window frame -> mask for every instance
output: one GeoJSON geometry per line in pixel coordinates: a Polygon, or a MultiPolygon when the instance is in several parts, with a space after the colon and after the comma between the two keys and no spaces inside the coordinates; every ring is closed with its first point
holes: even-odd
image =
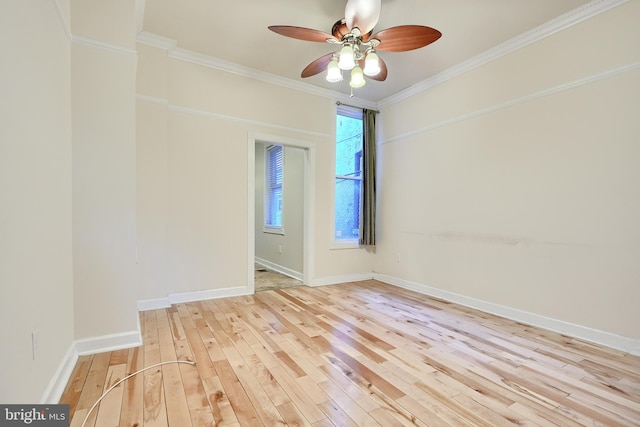
{"type": "MultiPolygon", "coordinates": [[[[357,108],[343,105],[338,105],[336,109],[335,118],[335,131],[334,135],[335,139],[333,160],[334,164],[333,187],[332,233],[331,245],[330,249],[357,249],[362,247],[359,242],[360,238],[360,227],[362,220],[362,184],[363,180],[362,161],[362,154],[360,157],[360,167],[358,168],[359,176],[343,175],[336,174],[338,159],[338,122],[339,116],[349,117],[363,121],[363,116],[362,110],[357,108]],[[338,180],[356,180],[360,182],[360,187],[358,205],[358,227],[359,231],[358,236],[338,239],[336,235],[336,231],[337,191],[338,180]]],[[[361,138],[361,153],[364,148],[364,132],[361,138]]]]}

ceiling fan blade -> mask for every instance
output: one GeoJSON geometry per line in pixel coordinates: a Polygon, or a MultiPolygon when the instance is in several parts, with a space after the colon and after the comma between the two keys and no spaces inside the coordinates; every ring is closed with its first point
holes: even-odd
{"type": "Polygon", "coordinates": [[[350,32],[346,24],[344,19],[337,21],[333,26],[331,31],[333,35],[336,39],[341,40],[350,32]]]}
{"type": "MultiPolygon", "coordinates": [[[[387,65],[386,64],[383,60],[383,59],[379,57],[379,61],[380,71],[378,74],[372,76],[368,75],[365,75],[367,78],[378,81],[385,81],[387,77],[388,73],[387,65]]],[[[365,66],[365,60],[364,58],[358,61],[360,67],[364,70],[365,66]]]]}
{"type": "Polygon", "coordinates": [[[439,39],[443,34],[439,31],[430,27],[415,25],[404,25],[383,30],[371,36],[371,39],[376,39],[381,42],[375,49],[379,51],[396,52],[402,52],[420,48],[432,43],[439,39]]]}
{"type": "Polygon", "coordinates": [[[332,58],[333,52],[323,56],[310,63],[302,72],[301,75],[302,78],[310,77],[326,70],[328,65],[332,58]]]}
{"type": "Polygon", "coordinates": [[[371,31],[377,23],[379,19],[381,8],[381,0],[348,0],[345,10],[345,18],[346,24],[349,30],[357,27],[363,35],[371,31]]]}
{"type": "Polygon", "coordinates": [[[317,30],[294,26],[286,26],[278,25],[276,26],[269,26],[268,29],[278,34],[289,37],[297,39],[306,41],[319,42],[325,42],[329,39],[336,39],[333,35],[317,30]]]}

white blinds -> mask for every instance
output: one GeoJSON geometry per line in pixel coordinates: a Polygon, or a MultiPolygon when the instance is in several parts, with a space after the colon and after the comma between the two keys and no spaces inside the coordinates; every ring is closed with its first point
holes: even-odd
{"type": "Polygon", "coordinates": [[[266,157],[265,206],[265,226],[270,227],[282,227],[282,194],[283,172],[283,147],[279,145],[272,145],[267,148],[266,157]]]}

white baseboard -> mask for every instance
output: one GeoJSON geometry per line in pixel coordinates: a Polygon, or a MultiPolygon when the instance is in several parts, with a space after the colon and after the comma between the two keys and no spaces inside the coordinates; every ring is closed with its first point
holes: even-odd
{"type": "Polygon", "coordinates": [[[140,331],[140,327],[138,324],[138,330],[117,334],[113,334],[97,337],[79,340],[75,341],[76,350],[79,356],[125,349],[143,345],[140,331]]]}
{"type": "Polygon", "coordinates": [[[301,281],[304,279],[302,273],[277,264],[271,262],[257,257],[255,257],[255,263],[263,266],[269,269],[301,281]]]}
{"type": "Polygon", "coordinates": [[[41,404],[57,404],[61,397],[74,369],[80,355],[81,356],[135,347],[142,345],[141,329],[139,319],[136,331],[118,334],[113,334],[99,337],[77,340],[72,343],[51,380],[41,399],[41,404]]]}
{"type": "Polygon", "coordinates": [[[239,286],[239,287],[189,292],[171,294],[164,298],[141,300],[137,302],[138,311],[145,311],[165,308],[169,308],[173,304],[197,301],[230,297],[248,295],[253,293],[248,286],[239,286]]]}
{"type": "MultiPolygon", "coordinates": [[[[534,326],[557,332],[576,338],[602,345],[635,355],[640,357],[640,340],[621,336],[520,310],[446,291],[426,285],[376,273],[364,273],[352,275],[327,277],[316,279],[309,286],[323,286],[374,279],[392,285],[489,313],[534,326]]],[[[42,404],[53,404],[58,403],[75,366],[79,356],[136,347],[142,345],[141,327],[138,319],[138,330],[129,332],[74,341],[68,350],[51,380],[41,399],[42,404]]],[[[170,295],[166,298],[138,301],[138,311],[170,307],[170,304],[252,294],[247,286],[223,289],[176,294],[170,295]]]]}
{"type": "Polygon", "coordinates": [[[167,297],[170,304],[173,304],[189,302],[238,296],[251,295],[252,293],[247,285],[238,287],[219,289],[199,291],[183,293],[172,294],[167,297]]]}
{"type": "MultiPolygon", "coordinates": [[[[138,317],[137,331],[133,331],[78,340],[72,343],[42,396],[40,404],[57,404],[61,397],[74,369],[80,355],[82,356],[142,346],[141,325],[138,317]]],[[[192,292],[188,293],[172,294],[165,298],[139,301],[137,305],[138,311],[142,311],[170,307],[172,304],[218,298],[246,295],[252,294],[247,286],[215,290],[192,292]]]]}
{"type": "Polygon", "coordinates": [[[139,312],[153,310],[157,309],[170,308],[171,304],[168,297],[163,298],[143,300],[137,302],[137,308],[139,312]]]}
{"type": "Polygon", "coordinates": [[[381,274],[374,274],[375,279],[385,283],[458,304],[526,324],[552,331],[635,355],[640,356],[640,340],[622,336],[559,320],[550,318],[536,314],[450,292],[418,283],[405,280],[381,274]]]}
{"type": "Polygon", "coordinates": [[[356,274],[339,276],[335,276],[319,278],[314,279],[308,286],[313,287],[332,285],[351,282],[356,282],[374,279],[374,273],[359,273],[361,274],[356,274]]]}
{"type": "Polygon", "coordinates": [[[58,404],[61,397],[74,369],[79,356],[76,347],[75,343],[72,343],[67,351],[54,375],[51,380],[47,388],[41,397],[40,404],[58,404]]]}

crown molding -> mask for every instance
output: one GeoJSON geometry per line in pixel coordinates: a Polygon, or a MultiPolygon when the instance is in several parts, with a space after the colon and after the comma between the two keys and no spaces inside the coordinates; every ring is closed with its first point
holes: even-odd
{"type": "Polygon", "coordinates": [[[630,0],[594,0],[566,13],[505,42],[463,62],[378,102],[378,108],[382,108],[409,98],[415,95],[445,82],[506,55],[514,52],[526,46],[564,30],[613,8],[625,3],[630,0]]]}
{"type": "Polygon", "coordinates": [[[241,65],[228,61],[184,49],[177,47],[169,52],[168,56],[171,58],[242,76],[306,93],[312,95],[337,100],[341,100],[345,101],[357,99],[360,104],[372,108],[376,108],[376,103],[368,100],[356,98],[350,98],[348,95],[335,91],[318,87],[313,85],[241,65]]]}
{"type": "Polygon", "coordinates": [[[136,41],[141,44],[157,48],[162,50],[171,51],[177,47],[177,42],[176,40],[161,36],[157,34],[144,31],[142,31],[137,34],[136,41]]]}
{"type": "Polygon", "coordinates": [[[72,35],[70,26],[59,2],[59,0],[53,0],[53,4],[59,20],[61,26],[63,30],[69,41],[72,41],[72,35]]]}
{"type": "Polygon", "coordinates": [[[137,35],[137,41],[142,44],[164,50],[166,50],[169,58],[206,67],[284,87],[316,96],[347,102],[356,102],[366,108],[376,108],[376,103],[372,101],[355,97],[353,99],[348,95],[335,91],[318,87],[317,86],[269,73],[249,67],[196,52],[178,47],[177,41],[150,32],[142,31],[137,35]]]}
{"type": "MultiPolygon", "coordinates": [[[[414,85],[378,102],[350,96],[345,94],[269,73],[206,55],[180,48],[175,40],[141,30],[136,39],[138,43],[165,50],[170,58],[187,62],[247,77],[321,97],[361,105],[367,108],[382,108],[404,100],[499,58],[606,11],[625,3],[630,0],[594,0],[489,50],[414,85]]],[[[115,53],[138,56],[135,50],[80,36],[73,35],[58,0],[52,0],[65,34],[74,43],[115,53]]],[[[136,17],[138,26],[140,26],[145,6],[145,0],[136,0],[136,17]]]]}
{"type": "Polygon", "coordinates": [[[628,0],[593,0],[512,39],[414,85],[392,96],[377,102],[359,98],[352,98],[346,94],[275,75],[227,61],[177,47],[177,41],[147,32],[140,32],[138,36],[138,42],[151,46],[166,50],[170,58],[187,62],[251,78],[314,95],[350,103],[356,103],[367,108],[375,108],[379,109],[404,100],[499,58],[586,20],[627,2],[628,0]]]}
{"type": "MultiPolygon", "coordinates": [[[[61,26],[65,34],[70,42],[78,45],[82,45],[88,47],[95,48],[113,53],[122,54],[137,57],[137,51],[123,46],[107,43],[99,40],[72,34],[71,27],[66,17],[59,0],[52,0],[53,5],[57,15],[61,26]]],[[[136,1],[144,3],[144,0],[138,0],[136,1]]]]}
{"type": "Polygon", "coordinates": [[[129,56],[137,57],[137,50],[131,49],[118,45],[108,43],[98,40],[81,36],[73,35],[72,38],[72,42],[75,44],[92,48],[101,50],[112,53],[128,55],[129,56]]]}
{"type": "Polygon", "coordinates": [[[167,107],[169,106],[169,102],[167,99],[156,97],[146,95],[138,94],[136,96],[139,101],[161,105],[167,107]]]}

